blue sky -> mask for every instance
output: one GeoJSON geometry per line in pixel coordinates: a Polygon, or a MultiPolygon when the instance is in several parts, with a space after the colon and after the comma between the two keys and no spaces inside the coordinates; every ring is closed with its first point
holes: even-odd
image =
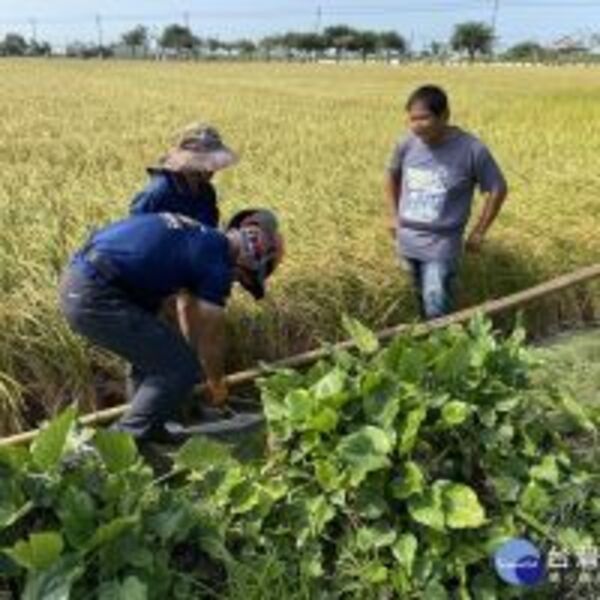
{"type": "MultiPolygon", "coordinates": [[[[254,0],[250,3],[239,0],[221,0],[214,2],[195,0],[106,0],[100,1],[54,0],[0,0],[0,36],[11,30],[30,38],[35,30],[38,38],[62,46],[74,40],[97,41],[99,33],[97,15],[105,43],[117,40],[122,32],[141,22],[157,34],[167,23],[187,21],[194,32],[203,37],[210,36],[228,39],[247,37],[255,39],[268,34],[293,29],[306,31],[338,23],[346,23],[356,27],[397,30],[413,43],[417,50],[433,40],[447,40],[455,23],[468,20],[492,21],[496,0],[376,0],[254,0]]],[[[600,31],[600,0],[497,0],[498,8],[496,22],[500,48],[524,39],[550,42],[564,35],[586,36],[600,31]]]]}

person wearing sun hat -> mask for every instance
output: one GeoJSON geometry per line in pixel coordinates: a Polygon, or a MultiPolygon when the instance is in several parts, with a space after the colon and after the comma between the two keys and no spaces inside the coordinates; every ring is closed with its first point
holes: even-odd
{"type": "Polygon", "coordinates": [[[72,329],[95,344],[118,355],[133,366],[131,388],[133,392],[128,410],[116,426],[141,441],[176,441],[164,424],[174,418],[199,381],[206,381],[211,404],[218,407],[226,404],[228,395],[224,374],[225,336],[224,317],[226,304],[233,284],[237,280],[257,301],[265,295],[267,278],[275,271],[283,256],[283,241],[276,216],[267,209],[249,209],[235,215],[224,232],[206,226],[185,216],[169,213],[139,215],[110,224],[94,233],[84,246],[73,256],[61,279],[60,294],[61,311],[72,329]],[[158,316],[158,309],[165,298],[182,289],[195,299],[185,309],[197,313],[187,321],[195,326],[187,339],[158,316]]]}
{"type": "Polygon", "coordinates": [[[212,182],[213,174],[237,163],[239,159],[237,154],[224,143],[219,132],[214,126],[203,123],[195,123],[185,128],[179,135],[175,143],[159,161],[147,169],[151,179],[144,189],[133,197],[130,207],[131,215],[161,212],[171,212],[184,215],[211,227],[217,227],[219,223],[219,213],[216,190],[212,182]]]}
{"type": "MultiPolygon", "coordinates": [[[[130,215],[169,212],[185,216],[210,227],[218,227],[220,219],[216,190],[212,182],[213,174],[236,164],[238,160],[238,155],[224,143],[219,132],[214,126],[204,123],[195,123],[188,126],[180,132],[173,146],[156,163],[147,169],[150,179],[148,186],[134,197],[130,209],[130,215]]],[[[185,335],[188,330],[195,329],[197,325],[186,320],[194,318],[195,311],[189,309],[188,304],[195,304],[194,299],[184,292],[180,292],[172,297],[164,300],[162,308],[163,318],[185,335]]],[[[132,381],[138,378],[133,372],[132,381]]],[[[128,395],[133,396],[133,389],[128,395]]]]}

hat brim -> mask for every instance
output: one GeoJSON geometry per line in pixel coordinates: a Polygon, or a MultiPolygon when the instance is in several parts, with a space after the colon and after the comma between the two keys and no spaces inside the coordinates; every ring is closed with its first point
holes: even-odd
{"type": "Polygon", "coordinates": [[[266,293],[265,286],[264,282],[259,281],[257,277],[253,277],[248,280],[240,280],[239,282],[242,287],[256,300],[261,300],[265,297],[266,293]]]}
{"type": "Polygon", "coordinates": [[[224,146],[217,150],[209,152],[204,152],[187,149],[175,148],[168,152],[162,161],[160,167],[167,170],[184,173],[203,171],[216,172],[229,167],[235,164],[239,161],[239,157],[229,148],[224,146]]]}
{"type": "Polygon", "coordinates": [[[250,293],[255,300],[260,300],[264,298],[266,294],[265,283],[264,279],[256,272],[245,270],[244,272],[245,276],[237,280],[243,288],[250,293]]]}

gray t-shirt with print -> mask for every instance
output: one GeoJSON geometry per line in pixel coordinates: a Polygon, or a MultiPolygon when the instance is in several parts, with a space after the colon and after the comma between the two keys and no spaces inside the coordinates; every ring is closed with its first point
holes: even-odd
{"type": "Polygon", "coordinates": [[[399,251],[404,257],[427,261],[456,259],[461,254],[463,233],[470,214],[475,185],[483,192],[495,192],[505,189],[506,183],[503,174],[486,146],[474,136],[458,128],[452,128],[448,137],[438,145],[429,146],[411,133],[397,144],[388,165],[389,172],[401,182],[398,233],[399,251]]]}

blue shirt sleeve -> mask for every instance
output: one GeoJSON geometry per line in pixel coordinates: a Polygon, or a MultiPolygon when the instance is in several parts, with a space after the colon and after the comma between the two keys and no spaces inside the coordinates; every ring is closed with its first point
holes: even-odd
{"type": "Polygon", "coordinates": [[[229,244],[226,237],[222,233],[215,231],[206,231],[202,234],[202,241],[201,245],[192,239],[189,246],[193,277],[189,290],[197,298],[219,306],[225,306],[233,285],[233,268],[229,256],[229,244]]]}
{"type": "Polygon", "coordinates": [[[130,205],[130,214],[135,215],[168,211],[169,200],[173,193],[168,177],[163,173],[157,173],[152,175],[151,180],[143,190],[134,196],[130,205]]]}

